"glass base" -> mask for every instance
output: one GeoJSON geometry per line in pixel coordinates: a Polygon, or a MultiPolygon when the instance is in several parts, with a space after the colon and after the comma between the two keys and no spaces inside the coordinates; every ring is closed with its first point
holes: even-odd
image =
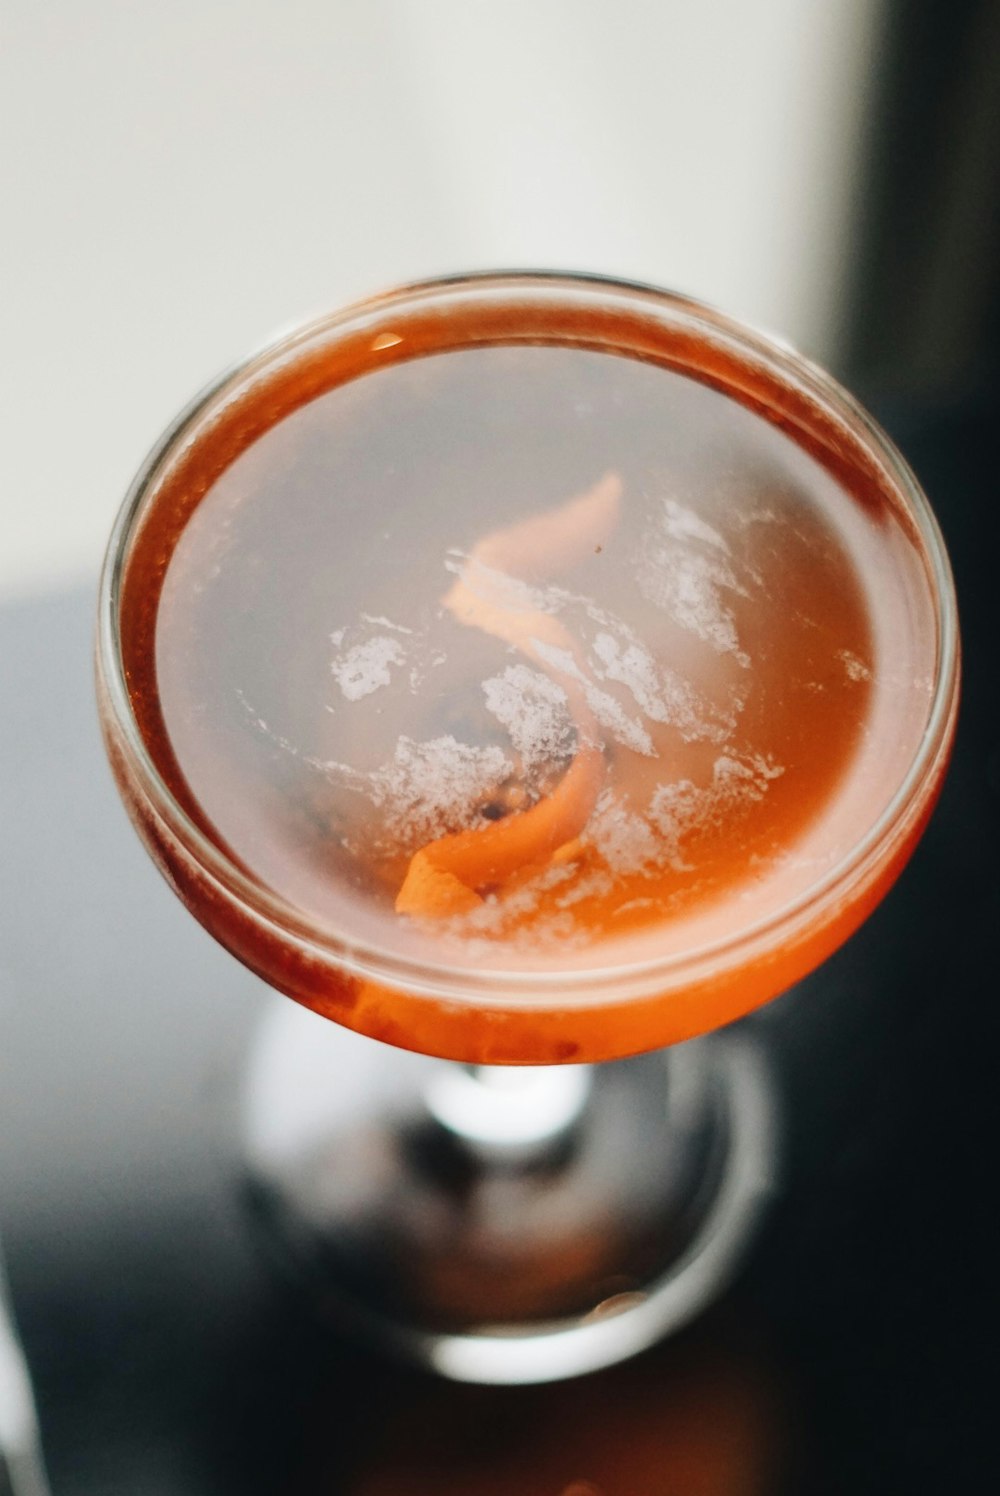
{"type": "Polygon", "coordinates": [[[474,1069],[377,1044],[276,997],[255,1039],[245,1100],[244,1126],[249,1198],[270,1245],[338,1326],[454,1380],[498,1384],[538,1383],[586,1373],[630,1357],[690,1321],[722,1291],[746,1250],[775,1181],[778,1135],[773,1083],[751,1024],[649,1055],[590,1067],[474,1069]]]}

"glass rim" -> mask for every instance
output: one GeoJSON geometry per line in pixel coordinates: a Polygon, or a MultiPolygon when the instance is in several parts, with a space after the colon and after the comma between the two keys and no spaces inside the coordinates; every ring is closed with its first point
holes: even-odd
{"type": "MultiPolygon", "coordinates": [[[[908,463],[863,406],[829,374],[782,339],[756,329],[696,299],[649,284],[591,273],[516,269],[453,274],[410,283],[355,302],[280,333],[213,379],[181,410],[152,447],[125,494],[111,532],[100,579],[96,644],[99,688],[112,716],[116,739],[149,804],[199,868],[259,925],[266,926],[285,943],[354,977],[440,1001],[506,1007],[539,993],[579,1006],[592,1002],[602,1006],[684,989],[714,973],[734,972],[829,909],[831,920],[850,886],[865,887],[865,874],[933,799],[937,769],[949,752],[957,708],[960,648],[956,597],[950,564],[936,517],[908,463]],[[681,951],[578,968],[473,966],[390,952],[350,935],[349,930],[307,915],[244,870],[192,819],[162,778],[133,711],[125,674],[119,616],[122,585],[132,538],[159,475],[197,420],[228,393],[242,393],[255,368],[272,371],[323,334],[334,337],[392,310],[455,294],[528,294],[534,289],[566,308],[572,297],[625,298],[634,309],[647,309],[651,325],[683,326],[738,353],[740,364],[766,368],[785,389],[797,388],[852,432],[869,457],[876,461],[917,533],[926,561],[936,629],[936,673],[923,733],[905,774],[880,814],[834,866],[785,903],[733,933],[681,951]]],[[[531,343],[570,343],[569,336],[530,339],[531,343]]]]}

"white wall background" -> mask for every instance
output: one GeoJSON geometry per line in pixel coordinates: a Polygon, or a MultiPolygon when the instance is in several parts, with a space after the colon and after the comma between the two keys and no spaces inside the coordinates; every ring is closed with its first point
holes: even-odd
{"type": "Polygon", "coordinates": [[[832,353],[879,0],[322,0],[2,0],[0,33],[0,599],[94,574],[118,501],[143,452],[179,406],[219,368],[292,321],[393,282],[450,269],[521,265],[602,270],[671,285],[780,332],[822,359],[832,353]]]}

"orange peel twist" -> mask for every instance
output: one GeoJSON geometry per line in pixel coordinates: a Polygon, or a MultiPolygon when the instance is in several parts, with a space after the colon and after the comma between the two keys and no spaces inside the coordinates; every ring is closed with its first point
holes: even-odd
{"type": "Polygon", "coordinates": [[[441,917],[472,911],[483,902],[482,891],[500,885],[519,871],[545,864],[581,834],[593,811],[607,770],[594,716],[586,700],[586,663],[575,640],[560,620],[536,607],[527,584],[567,570],[603,546],[618,522],[622,488],[618,474],[608,473],[593,487],[556,508],[487,535],[474,548],[441,603],[460,624],[480,629],[518,649],[557,682],[565,693],[577,734],[577,752],[556,787],[532,806],[486,826],[441,836],[414,853],[396,900],[397,913],[441,917]],[[554,652],[572,661],[572,672],[551,664],[554,652]]]}

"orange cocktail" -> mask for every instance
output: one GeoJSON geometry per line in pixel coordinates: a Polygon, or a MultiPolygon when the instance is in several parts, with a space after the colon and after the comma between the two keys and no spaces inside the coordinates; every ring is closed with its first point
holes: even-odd
{"type": "Polygon", "coordinates": [[[700,307],[645,289],[566,277],[493,276],[414,287],[323,320],[249,362],[200,401],[154,454],[113,541],[118,567],[102,632],[103,712],[111,756],[131,809],[158,861],[197,918],[269,983],[337,1021],[407,1048],[483,1063],[601,1060],[664,1045],[719,1026],[789,986],[850,935],[900,872],[937,797],[953,729],[958,657],[948,570],[933,520],[902,461],[847,397],[802,360],[700,307]]]}

